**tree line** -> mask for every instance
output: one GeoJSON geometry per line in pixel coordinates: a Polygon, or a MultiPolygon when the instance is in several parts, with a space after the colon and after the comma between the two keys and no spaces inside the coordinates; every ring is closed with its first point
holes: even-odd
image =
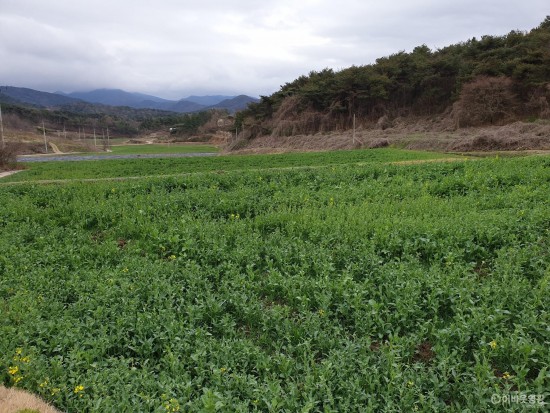
{"type": "Polygon", "coordinates": [[[132,137],[144,132],[174,129],[178,131],[177,135],[189,135],[197,133],[198,129],[211,119],[214,113],[221,115],[227,115],[227,111],[221,110],[211,110],[192,113],[179,113],[163,111],[152,109],[137,109],[126,107],[110,107],[102,105],[83,103],[53,109],[39,108],[17,103],[2,103],[2,109],[12,125],[7,125],[17,129],[41,127],[43,121],[47,131],[70,131],[85,130],[89,135],[95,128],[100,134],[102,129],[109,129],[111,133],[120,136],[132,137]]]}
{"type": "Polygon", "coordinates": [[[238,128],[254,125],[264,125],[263,133],[269,133],[270,121],[281,115],[284,103],[292,99],[292,109],[287,116],[298,116],[302,113],[318,112],[333,120],[333,124],[350,129],[354,114],[372,122],[384,116],[429,115],[443,112],[453,105],[458,119],[462,118],[462,124],[474,124],[493,123],[510,116],[530,116],[541,117],[550,116],[548,105],[550,98],[550,15],[539,26],[527,32],[514,30],[503,36],[484,36],[435,50],[421,44],[409,53],[403,51],[377,59],[375,63],[361,66],[354,66],[338,71],[327,68],[320,71],[313,71],[281,86],[279,90],[270,96],[262,96],[258,103],[249,105],[248,109],[238,114],[236,120],[238,128]],[[479,113],[485,106],[489,113],[479,113]]]}

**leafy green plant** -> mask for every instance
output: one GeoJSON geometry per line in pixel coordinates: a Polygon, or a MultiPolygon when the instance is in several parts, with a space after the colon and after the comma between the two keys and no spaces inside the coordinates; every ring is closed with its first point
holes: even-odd
{"type": "MultiPolygon", "coordinates": [[[[548,397],[548,327],[550,250],[549,157],[486,159],[452,163],[390,164],[403,151],[386,150],[225,159],[206,165],[184,163],[190,174],[116,181],[11,184],[0,186],[0,312],[0,378],[4,384],[30,390],[65,411],[349,411],[502,411],[502,405],[491,403],[491,395],[515,391],[548,397]]],[[[142,163],[142,174],[149,175],[152,164],[142,163]]]]}

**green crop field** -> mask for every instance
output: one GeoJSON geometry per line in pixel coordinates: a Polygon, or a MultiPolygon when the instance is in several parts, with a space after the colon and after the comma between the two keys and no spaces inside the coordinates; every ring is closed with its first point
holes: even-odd
{"type": "MultiPolygon", "coordinates": [[[[217,152],[218,148],[212,145],[200,144],[149,144],[139,145],[134,144],[130,145],[124,145],[112,146],[110,154],[116,155],[137,154],[165,154],[178,153],[217,152]]],[[[106,154],[103,151],[102,154],[106,154]]]]}
{"type": "MultiPolygon", "coordinates": [[[[550,158],[546,156],[521,158],[409,164],[388,163],[438,155],[379,150],[279,156],[149,160],[74,164],[73,177],[145,176],[132,180],[40,184],[33,181],[0,185],[0,378],[4,385],[27,389],[67,412],[467,412],[544,411],[550,388],[550,158]]],[[[8,179],[70,179],[67,163],[37,164],[8,179]]]]}
{"type": "Polygon", "coordinates": [[[200,172],[219,172],[241,170],[246,171],[252,169],[322,167],[329,165],[345,165],[388,162],[433,160],[445,158],[462,158],[440,153],[391,149],[377,149],[370,150],[299,153],[292,153],[273,155],[235,156],[219,156],[188,158],[165,158],[117,159],[101,161],[79,161],[26,163],[27,170],[0,180],[0,183],[45,180],[104,179],[142,176],[179,175],[200,172]]]}

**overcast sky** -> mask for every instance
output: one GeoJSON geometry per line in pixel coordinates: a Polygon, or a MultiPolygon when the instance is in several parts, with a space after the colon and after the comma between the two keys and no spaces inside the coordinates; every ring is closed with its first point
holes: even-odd
{"type": "Polygon", "coordinates": [[[503,35],[512,30],[529,30],[539,25],[550,12],[550,0],[249,0],[0,0],[0,85],[27,87],[45,91],[83,91],[98,88],[119,88],[173,99],[195,94],[228,94],[269,95],[300,75],[328,67],[338,70],[349,66],[373,63],[377,58],[425,44],[434,49],[487,34],[503,35]]]}

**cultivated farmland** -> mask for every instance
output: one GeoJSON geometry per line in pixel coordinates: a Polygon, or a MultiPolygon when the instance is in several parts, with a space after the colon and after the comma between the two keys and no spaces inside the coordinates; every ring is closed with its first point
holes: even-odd
{"type": "Polygon", "coordinates": [[[5,385],[28,389],[68,412],[250,412],[520,411],[529,407],[543,411],[540,400],[549,401],[550,319],[550,157],[468,160],[440,163],[394,164],[389,162],[438,157],[386,149],[366,151],[250,157],[116,161],[75,164],[74,178],[138,177],[131,180],[41,184],[31,181],[1,185],[14,180],[71,179],[65,164],[42,164],[0,181],[0,376],[5,385]],[[525,395],[525,403],[505,404],[505,395],[525,395]]]}

